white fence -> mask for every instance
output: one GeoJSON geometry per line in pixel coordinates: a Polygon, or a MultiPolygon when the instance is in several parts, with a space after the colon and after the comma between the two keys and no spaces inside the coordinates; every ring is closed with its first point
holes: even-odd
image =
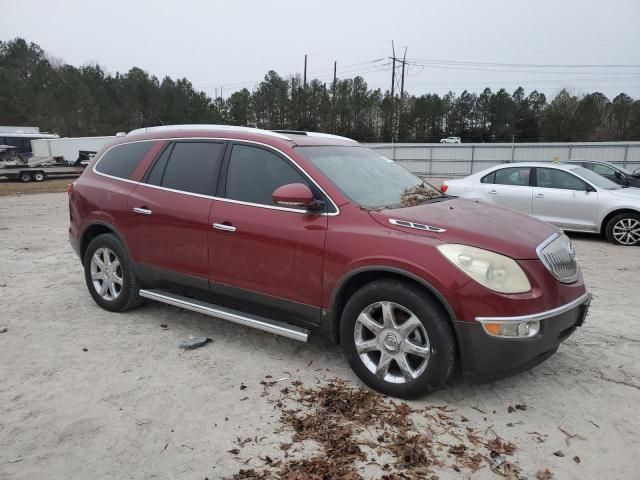
{"type": "Polygon", "coordinates": [[[622,166],[630,170],[640,168],[640,142],[586,142],[584,143],[525,143],[503,144],[409,144],[405,143],[391,144],[367,144],[367,146],[396,161],[412,171],[421,175],[446,178],[466,176],[498,164],[511,162],[532,161],[599,160],[622,166]]]}

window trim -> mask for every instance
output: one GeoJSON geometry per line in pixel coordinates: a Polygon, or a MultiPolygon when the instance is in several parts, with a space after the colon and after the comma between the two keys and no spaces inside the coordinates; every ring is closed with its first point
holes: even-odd
{"type": "MultiPolygon", "coordinates": [[[[133,184],[200,198],[205,198],[230,203],[242,204],[255,207],[260,208],[291,212],[301,215],[336,216],[340,214],[340,208],[336,203],[326,192],[311,175],[310,175],[290,156],[276,147],[258,141],[234,139],[217,137],[173,137],[171,138],[156,138],[140,140],[134,140],[113,145],[106,149],[95,162],[92,167],[92,172],[97,175],[133,184]],[[199,194],[171,189],[142,182],[113,176],[96,171],[96,167],[106,153],[111,149],[125,144],[143,142],[153,142],[162,141],[171,142],[180,140],[216,140],[226,142],[232,142],[252,144],[261,146],[272,150],[286,159],[318,188],[334,208],[334,211],[318,212],[310,212],[307,210],[293,209],[285,207],[273,206],[233,200],[222,197],[199,194]]],[[[162,149],[157,155],[152,163],[155,164],[155,162],[164,149],[162,149]]]]}

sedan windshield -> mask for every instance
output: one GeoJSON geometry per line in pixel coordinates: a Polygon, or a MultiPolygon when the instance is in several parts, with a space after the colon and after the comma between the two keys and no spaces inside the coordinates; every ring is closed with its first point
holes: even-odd
{"type": "Polygon", "coordinates": [[[606,190],[615,190],[623,188],[623,187],[608,179],[590,170],[580,166],[570,170],[577,175],[588,181],[597,187],[606,190]]]}
{"type": "Polygon", "coordinates": [[[444,200],[446,196],[424,181],[395,162],[367,148],[362,147],[328,146],[300,146],[295,149],[323,174],[346,196],[355,203],[365,208],[404,207],[413,206],[421,203],[444,200]]]}

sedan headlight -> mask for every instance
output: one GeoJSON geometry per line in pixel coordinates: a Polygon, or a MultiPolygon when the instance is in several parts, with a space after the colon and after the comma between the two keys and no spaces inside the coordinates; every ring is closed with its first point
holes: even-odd
{"type": "Polygon", "coordinates": [[[471,246],[459,244],[444,244],[437,247],[442,254],[458,268],[478,283],[496,292],[508,294],[524,293],[531,290],[531,286],[526,275],[518,263],[509,257],[471,246]]]}

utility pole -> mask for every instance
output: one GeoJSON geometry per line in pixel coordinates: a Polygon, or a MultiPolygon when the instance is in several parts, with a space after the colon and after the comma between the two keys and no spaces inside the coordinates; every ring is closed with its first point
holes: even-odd
{"type": "Polygon", "coordinates": [[[402,63],[401,86],[400,101],[400,105],[398,117],[398,132],[402,131],[402,126],[404,106],[404,89],[405,73],[406,57],[407,47],[405,47],[404,55],[403,58],[402,63]]]}
{"type": "Polygon", "coordinates": [[[306,89],[307,83],[307,54],[305,54],[304,59],[304,74],[303,79],[304,77],[303,84],[304,88],[306,89]]]}
{"type": "Polygon", "coordinates": [[[336,134],[336,101],[337,79],[337,61],[334,61],[334,73],[333,77],[332,96],[332,125],[333,133],[336,134]]]}
{"type": "Polygon", "coordinates": [[[398,131],[400,130],[404,105],[404,84],[407,61],[406,59],[407,47],[405,47],[404,55],[402,59],[396,57],[394,43],[392,40],[392,57],[389,57],[392,63],[391,93],[391,132],[392,142],[395,142],[398,138],[398,131]],[[401,76],[399,88],[400,90],[399,109],[395,94],[397,86],[396,83],[396,67],[398,63],[402,65],[401,76]]]}
{"type": "Polygon", "coordinates": [[[402,105],[402,101],[403,103],[404,87],[405,73],[406,57],[407,47],[405,47],[405,50],[402,62],[401,86],[400,101],[402,105]]]}

